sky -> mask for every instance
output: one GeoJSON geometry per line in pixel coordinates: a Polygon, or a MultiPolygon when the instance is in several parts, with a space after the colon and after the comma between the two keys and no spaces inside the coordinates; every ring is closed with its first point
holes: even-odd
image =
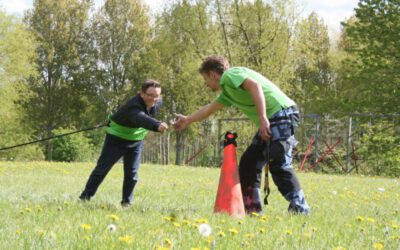
{"type": "MultiPolygon", "coordinates": [[[[304,8],[301,15],[306,16],[314,10],[319,16],[323,18],[324,22],[328,25],[330,33],[336,33],[340,31],[340,22],[345,20],[355,13],[354,12],[353,9],[357,6],[358,0],[298,0],[298,3],[304,8]]],[[[0,4],[8,13],[22,16],[25,10],[32,8],[33,0],[0,0],[0,4]]],[[[143,0],[154,10],[160,9],[163,4],[166,0],[143,0]]],[[[96,6],[101,4],[104,0],[95,0],[96,6]]]]}

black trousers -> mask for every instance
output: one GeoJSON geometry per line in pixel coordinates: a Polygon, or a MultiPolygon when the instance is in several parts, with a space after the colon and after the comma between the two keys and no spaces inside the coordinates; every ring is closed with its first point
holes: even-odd
{"type": "Polygon", "coordinates": [[[94,196],[98,188],[115,163],[123,156],[124,178],[122,192],[122,199],[121,203],[130,204],[133,199],[133,191],[138,179],[138,173],[141,154],[143,147],[143,141],[130,141],[121,139],[112,135],[107,134],[105,140],[100,157],[99,158],[96,166],[91,173],[87,182],[85,188],[80,197],[84,199],[90,199],[90,197],[94,196]]]}

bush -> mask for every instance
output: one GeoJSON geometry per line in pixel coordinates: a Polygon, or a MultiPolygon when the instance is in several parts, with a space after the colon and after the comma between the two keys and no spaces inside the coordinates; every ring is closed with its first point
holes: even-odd
{"type": "Polygon", "coordinates": [[[359,154],[363,160],[367,163],[361,166],[361,171],[366,174],[391,176],[400,177],[400,138],[395,126],[387,122],[377,124],[364,126],[364,132],[360,139],[359,154]]]}
{"type": "MultiPolygon", "coordinates": [[[[53,149],[52,156],[52,160],[57,161],[63,161],[67,162],[78,161],[91,161],[93,158],[93,152],[94,148],[89,139],[82,133],[77,133],[70,135],[61,137],[54,139],[51,141],[53,149]]],[[[56,129],[52,131],[56,135],[63,134],[75,131],[75,128],[69,129],[56,129]]]]}

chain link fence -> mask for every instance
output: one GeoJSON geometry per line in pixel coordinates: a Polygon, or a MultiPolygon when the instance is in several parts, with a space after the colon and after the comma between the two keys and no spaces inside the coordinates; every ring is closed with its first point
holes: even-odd
{"type": "MultiPolygon", "coordinates": [[[[296,133],[296,138],[299,142],[293,153],[293,167],[303,171],[316,171],[330,173],[347,173],[354,172],[367,175],[377,175],[400,176],[400,114],[377,115],[371,114],[352,114],[346,117],[336,118],[314,114],[303,115],[301,124],[296,133]]],[[[246,118],[231,118],[227,119],[209,120],[198,125],[198,132],[191,134],[184,132],[170,132],[162,134],[153,133],[146,138],[142,161],[157,164],[170,164],[199,166],[220,167],[222,160],[223,138],[226,131],[233,131],[238,133],[238,141],[237,153],[239,158],[251,141],[257,130],[256,126],[246,118]]]]}

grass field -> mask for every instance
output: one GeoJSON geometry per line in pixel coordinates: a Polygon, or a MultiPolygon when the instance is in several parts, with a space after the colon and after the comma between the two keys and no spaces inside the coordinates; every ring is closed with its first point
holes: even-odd
{"type": "Polygon", "coordinates": [[[220,169],[149,165],[141,165],[139,182],[136,188],[134,205],[129,208],[121,208],[119,204],[122,186],[122,166],[116,164],[100,187],[96,196],[92,201],[84,203],[78,202],[78,197],[93,167],[93,163],[0,162],[0,249],[400,249],[400,179],[392,179],[350,176],[335,176],[312,174],[298,174],[312,211],[310,216],[292,216],[287,213],[288,204],[273,185],[269,206],[265,208],[265,216],[249,216],[242,220],[232,219],[226,215],[212,214],[219,177],[220,169]],[[200,236],[197,226],[202,223],[208,223],[212,229],[211,235],[207,237],[200,236]]]}

